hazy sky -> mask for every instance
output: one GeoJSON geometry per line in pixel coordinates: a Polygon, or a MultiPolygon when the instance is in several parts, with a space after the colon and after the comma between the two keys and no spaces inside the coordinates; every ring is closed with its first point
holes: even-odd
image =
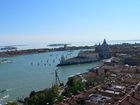
{"type": "Polygon", "coordinates": [[[101,40],[105,38],[109,40],[119,40],[136,39],[140,39],[140,0],[0,0],[0,44],[13,43],[18,43],[51,42],[60,42],[83,41],[88,41],[101,40]]]}

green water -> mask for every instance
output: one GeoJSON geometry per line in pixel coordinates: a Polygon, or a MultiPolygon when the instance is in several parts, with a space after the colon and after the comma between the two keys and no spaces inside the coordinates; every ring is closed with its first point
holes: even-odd
{"type": "Polygon", "coordinates": [[[70,52],[66,51],[53,52],[36,54],[18,56],[12,57],[7,58],[12,61],[12,63],[2,64],[0,64],[0,91],[5,89],[9,89],[8,90],[2,93],[0,93],[0,103],[3,103],[10,100],[14,100],[20,97],[24,97],[29,95],[32,90],[38,91],[36,90],[38,90],[47,88],[53,86],[51,85],[55,83],[55,77],[54,70],[58,69],[58,73],[61,81],[65,83],[66,82],[68,77],[72,75],[76,75],[77,73],[81,73],[85,72],[89,69],[93,67],[100,66],[101,64],[101,62],[97,62],[86,64],[79,65],[75,65],[59,67],[59,68],[55,66],[60,62],[60,61],[61,56],[63,55],[67,58],[77,56],[79,50],[78,50],[70,52]]]}

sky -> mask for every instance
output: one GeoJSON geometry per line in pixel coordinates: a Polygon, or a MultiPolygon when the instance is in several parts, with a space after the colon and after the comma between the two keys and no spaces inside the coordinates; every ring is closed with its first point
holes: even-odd
{"type": "Polygon", "coordinates": [[[18,44],[41,43],[60,43],[65,42],[63,43],[72,42],[87,42],[101,40],[105,38],[108,40],[136,40],[140,39],[140,0],[0,0],[0,45],[7,44],[18,44]]]}

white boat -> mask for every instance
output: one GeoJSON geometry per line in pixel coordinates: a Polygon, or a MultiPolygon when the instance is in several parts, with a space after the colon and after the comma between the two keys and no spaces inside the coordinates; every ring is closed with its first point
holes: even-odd
{"type": "Polygon", "coordinates": [[[6,95],[2,98],[5,99],[10,97],[10,95],[6,95]]]}
{"type": "Polygon", "coordinates": [[[1,59],[0,62],[0,64],[12,63],[13,62],[7,59],[1,59]]]}

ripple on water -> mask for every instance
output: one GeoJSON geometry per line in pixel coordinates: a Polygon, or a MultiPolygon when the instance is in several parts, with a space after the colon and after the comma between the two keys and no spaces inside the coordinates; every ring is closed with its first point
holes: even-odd
{"type": "Polygon", "coordinates": [[[70,52],[71,54],[67,51],[52,52],[46,53],[34,54],[28,55],[24,55],[11,57],[7,58],[12,61],[13,61],[13,63],[5,64],[0,65],[0,91],[1,89],[5,89],[9,90],[2,96],[0,93],[0,98],[1,98],[3,102],[9,100],[14,100],[22,96],[23,97],[28,96],[32,90],[38,91],[38,90],[47,88],[48,87],[55,83],[55,76],[54,72],[57,68],[58,70],[58,75],[60,76],[60,80],[64,82],[65,83],[70,75],[74,75],[78,73],[82,73],[85,72],[92,67],[100,66],[101,64],[101,62],[89,63],[91,64],[76,65],[60,67],[56,67],[56,66],[60,61],[62,55],[67,56],[67,58],[77,56],[79,50],[74,51],[70,52]],[[39,66],[38,64],[39,62],[39,66]],[[4,100],[3,98],[4,96],[4,100]]]}

